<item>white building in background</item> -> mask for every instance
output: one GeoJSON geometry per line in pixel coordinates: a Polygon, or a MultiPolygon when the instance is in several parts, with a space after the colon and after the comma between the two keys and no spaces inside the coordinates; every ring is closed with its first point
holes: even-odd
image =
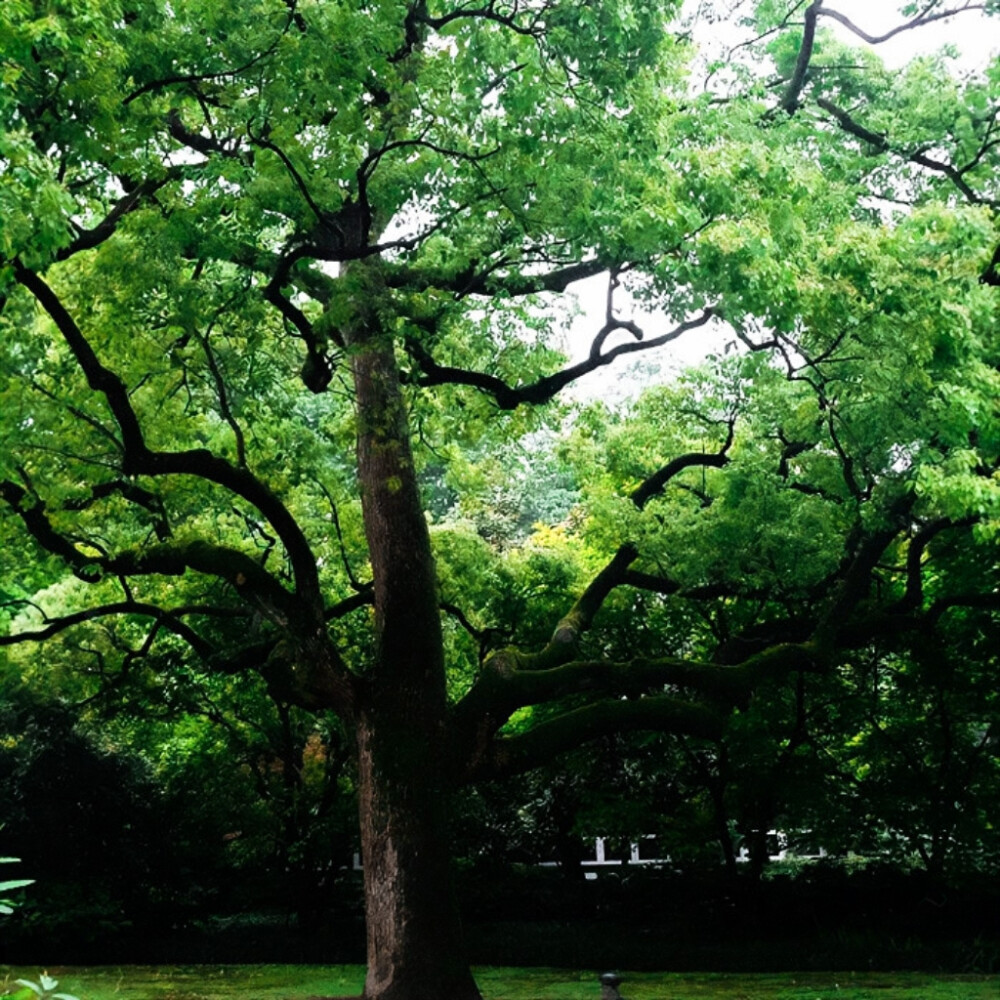
{"type": "MultiPolygon", "coordinates": [[[[587,880],[597,879],[599,872],[627,865],[665,867],[673,864],[669,855],[660,856],[655,835],[648,835],[629,844],[628,859],[624,860],[619,852],[614,852],[611,847],[612,838],[598,837],[593,839],[593,850],[580,862],[587,880]]],[[[770,830],[767,835],[769,861],[800,860],[817,860],[828,856],[827,851],[821,847],[814,853],[801,853],[789,847],[789,837],[784,831],[770,830]]],[[[751,859],[747,847],[741,847],[736,859],[738,863],[747,863],[751,859]]],[[[540,862],[540,867],[558,867],[558,861],[540,862]]]]}

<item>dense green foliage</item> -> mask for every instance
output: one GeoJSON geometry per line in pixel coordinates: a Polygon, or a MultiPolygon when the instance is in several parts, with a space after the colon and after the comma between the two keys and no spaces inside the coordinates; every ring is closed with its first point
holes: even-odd
{"type": "MultiPolygon", "coordinates": [[[[251,3],[10,0],[0,6],[0,708],[0,813],[33,873],[79,889],[94,856],[118,858],[122,880],[81,894],[91,912],[185,911],[185,876],[237,909],[247,875],[271,885],[253,897],[309,915],[332,902],[355,845],[349,816],[361,804],[370,923],[395,921],[394,893],[426,916],[385,932],[401,951],[380,967],[380,933],[370,936],[370,1000],[419,998],[410,927],[439,924],[442,955],[460,954],[448,910],[443,839],[452,834],[466,859],[556,855],[570,867],[582,836],[656,833],[679,861],[722,851],[732,875],[742,845],[761,874],[769,829],[806,831],[830,850],[873,853],[944,876],[994,865],[1000,849],[997,610],[1000,603],[999,64],[959,73],[947,52],[918,58],[898,73],[828,29],[846,19],[822,0],[749,4],[736,46],[721,60],[699,51],[700,28],[676,2],[257,0],[251,3]],[[673,339],[721,332],[727,346],[678,379],[651,379],[624,405],[566,400],[565,389],[639,352],[655,360],[673,339]],[[582,361],[565,359],[569,288],[583,278],[607,281],[607,304],[582,361]]],[[[914,36],[950,9],[933,0],[899,15],[914,36]]],[[[472,997],[471,979],[452,968],[449,995],[472,997]]]]}

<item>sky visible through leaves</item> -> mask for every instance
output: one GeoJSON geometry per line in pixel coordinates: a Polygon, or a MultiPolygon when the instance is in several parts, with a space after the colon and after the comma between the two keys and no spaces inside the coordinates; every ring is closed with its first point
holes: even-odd
{"type": "MultiPolygon", "coordinates": [[[[981,10],[970,9],[917,29],[902,32],[876,46],[871,46],[839,22],[829,19],[824,22],[842,42],[872,48],[889,68],[901,67],[918,56],[935,52],[946,46],[953,46],[957,52],[956,66],[965,72],[977,72],[1000,48],[995,26],[981,10]]],[[[643,367],[656,362],[661,370],[675,374],[704,360],[707,355],[736,347],[734,333],[721,321],[714,321],[707,326],[690,332],[653,357],[643,357],[640,361],[597,372],[583,379],[571,392],[578,399],[604,398],[611,401],[632,397],[642,389],[643,367]]],[[[578,314],[568,318],[565,348],[574,362],[587,357],[593,337],[604,321],[608,288],[606,274],[576,283],[571,289],[577,299],[578,314]]],[[[871,36],[885,34],[903,22],[896,3],[885,0],[832,0],[826,5],[838,11],[871,36]]],[[[736,16],[720,23],[698,25],[699,0],[686,0],[685,15],[694,17],[695,33],[701,46],[718,49],[723,54],[742,37],[736,16]]],[[[643,310],[620,288],[615,297],[616,313],[624,318],[635,318],[650,338],[665,329],[665,318],[643,310]]],[[[733,0],[734,16],[747,4],[741,0],[733,0]]]]}

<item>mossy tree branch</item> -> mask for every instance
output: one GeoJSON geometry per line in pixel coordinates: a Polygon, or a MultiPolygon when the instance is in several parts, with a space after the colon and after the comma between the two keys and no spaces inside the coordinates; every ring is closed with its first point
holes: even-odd
{"type": "Polygon", "coordinates": [[[725,728],[725,713],[669,695],[657,695],[633,700],[614,698],[600,700],[557,716],[521,734],[500,737],[492,742],[482,756],[473,759],[459,780],[481,780],[519,773],[538,766],[585,742],[605,735],[644,730],[664,731],[712,740],[720,740],[725,728]]]}

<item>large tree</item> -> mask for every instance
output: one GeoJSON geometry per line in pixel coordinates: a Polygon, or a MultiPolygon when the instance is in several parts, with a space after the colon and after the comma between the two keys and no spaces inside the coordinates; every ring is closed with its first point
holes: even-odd
{"type": "MultiPolygon", "coordinates": [[[[3,280],[0,491],[9,646],[70,636],[99,622],[104,662],[197,660],[206,671],[259,671],[277,702],[336,713],[355,732],[372,1000],[479,996],[463,955],[445,837],[449,792],[464,783],[524,770],[598,734],[647,728],[715,739],[763,681],[841,668],[850,652],[878,640],[912,645],[955,612],[995,614],[998,429],[996,311],[997,74],[952,81],[941,58],[894,76],[819,30],[822,19],[846,21],[823,3],[761,2],[746,27],[754,37],[723,65],[703,65],[673,2],[258,0],[249,3],[9,0],[0,7],[0,252],[3,280]],[[484,450],[542,426],[563,388],[620,358],[723,320],[749,351],[682,398],[652,396],[635,421],[581,420],[576,458],[587,471],[587,512],[564,526],[590,572],[544,641],[522,620],[494,622],[488,583],[454,531],[441,533],[439,579],[421,488],[475,486],[475,474],[443,473],[463,447],[484,450]],[[566,366],[553,351],[553,302],[577,280],[607,274],[608,305],[584,360],[566,366]],[[604,605],[631,608],[635,645],[586,638],[604,605]],[[618,312],[625,287],[659,316],[649,334],[618,312]],[[450,619],[466,626],[483,654],[470,672],[450,619]]],[[[948,12],[932,0],[901,24],[913,29],[948,12]]]]}

